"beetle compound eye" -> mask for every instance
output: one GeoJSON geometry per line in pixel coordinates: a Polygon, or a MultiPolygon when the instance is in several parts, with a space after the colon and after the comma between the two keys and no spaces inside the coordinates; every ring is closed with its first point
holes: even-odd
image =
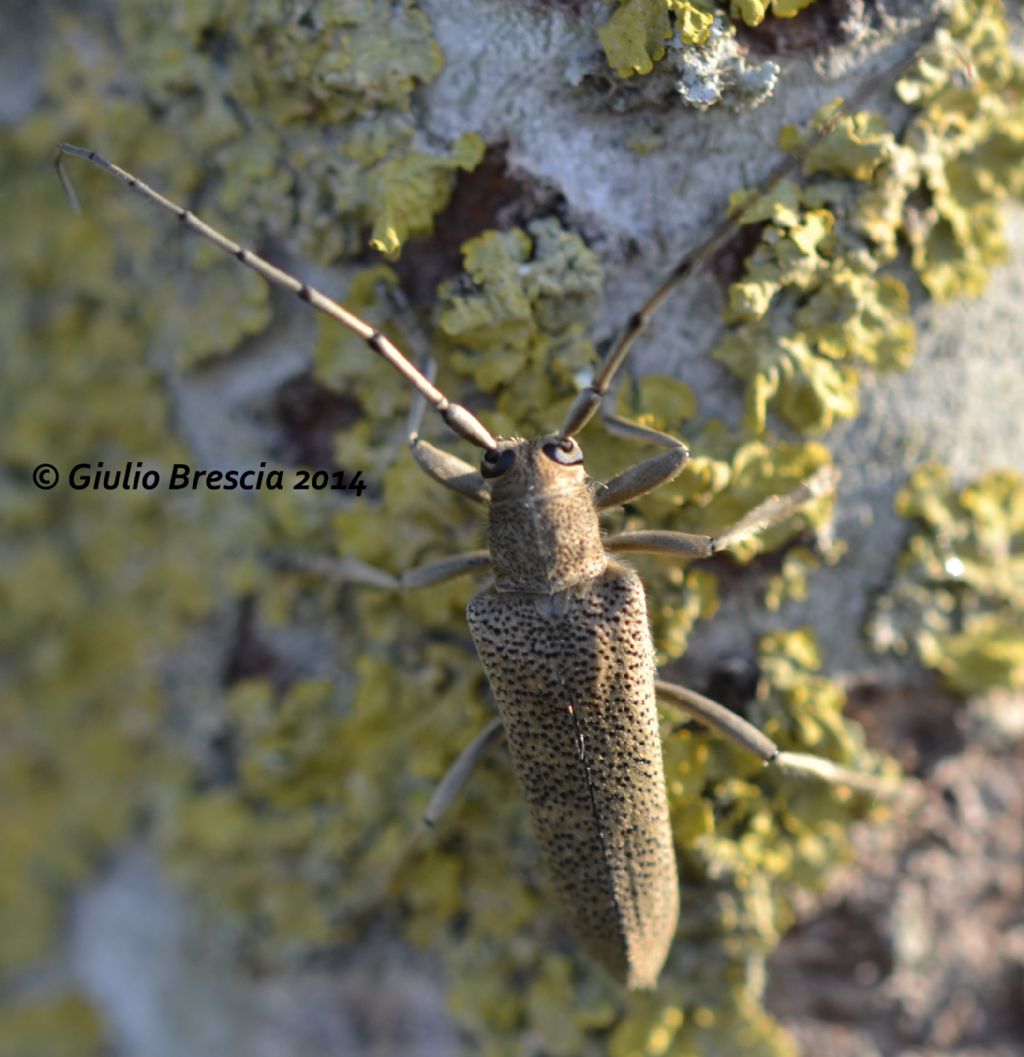
{"type": "Polygon", "coordinates": [[[507,448],[502,451],[492,450],[485,452],[481,462],[481,474],[486,478],[494,478],[503,474],[511,467],[515,460],[515,454],[513,448],[507,448]]]}
{"type": "Polygon", "coordinates": [[[565,466],[582,465],[584,461],[583,453],[578,444],[571,438],[564,438],[559,441],[546,443],[542,449],[545,455],[560,464],[565,466]]]}

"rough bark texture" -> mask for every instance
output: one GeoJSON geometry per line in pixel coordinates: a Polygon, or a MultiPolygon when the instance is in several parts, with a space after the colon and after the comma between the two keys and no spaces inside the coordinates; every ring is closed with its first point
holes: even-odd
{"type": "MultiPolygon", "coordinates": [[[[849,544],[846,560],[813,576],[805,608],[772,616],[760,607],[763,582],[749,586],[722,570],[730,588],[717,618],[694,629],[679,675],[701,689],[754,649],[757,635],[793,620],[815,627],[831,674],[843,680],[873,743],[894,753],[926,786],[923,809],[857,835],[857,856],[824,902],[808,898],[797,927],[768,964],[768,1005],[796,1034],[806,1054],[1008,1056],[1021,1053],[1024,934],[1022,875],[1024,808],[1019,695],[964,704],[911,662],[877,658],[860,635],[873,598],[889,583],[908,528],[893,512],[893,498],[925,456],[943,461],[960,485],[991,467],[1024,467],[1022,335],[1024,327],[1024,215],[1008,206],[1009,263],[996,270],[984,297],[937,306],[914,294],[919,350],[906,372],[862,375],[860,415],[831,429],[825,440],[843,474],[835,532],[849,544]]],[[[783,71],[775,94],[756,110],[663,111],[657,133],[672,146],[641,157],[633,139],[638,118],[566,89],[566,73],[592,53],[605,5],[520,3],[507,0],[433,0],[425,5],[448,66],[413,102],[423,137],[449,143],[469,130],[503,153],[504,165],[486,161],[474,200],[460,205],[458,191],[447,217],[455,231],[438,233],[424,256],[411,244],[402,279],[411,298],[447,274],[454,247],[482,227],[556,210],[583,234],[606,270],[605,306],[594,336],[607,341],[673,264],[723,215],[729,191],[755,183],[775,162],[778,128],[808,118],[824,100],[849,91],[900,49],[918,3],[817,5],[830,11],[780,28],[772,46],[783,71]]],[[[455,1054],[459,1034],[447,1015],[435,961],[400,944],[383,926],[338,967],[259,977],[232,957],[232,938],[219,934],[170,888],[153,852],[132,833],[106,852],[110,866],[69,904],[66,932],[38,978],[78,986],[100,1009],[117,1057],[295,1057],[327,1053],[358,1057],[455,1054]]],[[[256,463],[288,434],[259,417],[287,383],[308,370],[312,323],[285,310],[273,327],[200,370],[166,376],[176,415],[170,427],[200,461],[256,463]]],[[[679,291],[635,350],[631,374],[675,374],[698,392],[702,413],[737,421],[742,411],[739,384],[707,355],[720,335],[724,285],[707,269],[679,291]]],[[[258,669],[260,642],[247,637],[245,615],[218,613],[194,633],[172,688],[179,702],[230,671],[258,669]]],[[[5,36],[0,118],[7,127],[29,122],[43,102],[40,67],[51,29],[45,20],[25,18],[5,36]]],[[[334,647],[314,629],[305,637],[282,631],[274,649],[292,667],[336,674],[323,660],[334,647]]],[[[67,223],[55,181],[52,207],[33,221],[47,231],[67,223]]],[[[303,442],[326,446],[304,404],[303,442]]],[[[341,400],[319,410],[325,422],[350,412],[341,400]]],[[[142,305],[159,296],[134,275],[142,305]]],[[[1010,6],[1018,41],[1020,7],[1010,6]]],[[[895,111],[885,94],[874,105],[895,111]]],[[[51,178],[41,157],[39,180],[51,178]]]]}

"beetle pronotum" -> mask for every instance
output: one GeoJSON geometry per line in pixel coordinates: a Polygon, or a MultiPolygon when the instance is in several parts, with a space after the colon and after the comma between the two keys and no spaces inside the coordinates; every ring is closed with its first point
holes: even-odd
{"type": "MultiPolygon", "coordinates": [[[[854,774],[824,759],[780,751],[770,739],[737,715],[699,694],[657,679],[641,581],[615,558],[637,551],[688,560],[708,556],[777,521],[834,486],[834,474],[821,470],[790,495],[769,498],[716,538],[647,530],[602,537],[598,515],[672,481],[689,458],[684,444],[664,433],[604,413],[606,426],[617,435],[664,449],[593,490],[575,437],[598,411],[638,334],[672,289],[731,234],[737,222],[731,219],[677,266],[631,322],[556,431],[534,439],[494,437],[472,413],[450,400],[380,332],[317,290],[245,249],[94,151],[62,143],[57,150],[56,166],[73,205],[78,205],[60,163],[65,155],[80,157],[107,171],[253,270],[352,330],[404,377],[418,393],[418,412],[429,404],[455,434],[484,450],[479,469],[419,438],[417,425],[410,430],[410,447],[417,464],[437,482],[489,508],[490,548],[434,561],[395,577],[354,561],[307,563],[353,582],[395,589],[426,587],[458,576],[490,570],[493,578],[469,603],[468,625],[501,713],[460,756],[432,798],[419,833],[437,823],[477,764],[505,738],[537,830],[551,879],[569,925],[584,949],[627,989],[653,987],[669,951],[678,918],[678,884],[663,770],[656,698],[661,696],[766,762],[790,771],[879,792],[880,779],[854,774]]],[[[818,139],[883,80],[895,78],[918,54],[868,82],[817,134],[818,139]]],[[[758,190],[764,192],[794,164],[792,159],[775,168],[758,190]]]]}

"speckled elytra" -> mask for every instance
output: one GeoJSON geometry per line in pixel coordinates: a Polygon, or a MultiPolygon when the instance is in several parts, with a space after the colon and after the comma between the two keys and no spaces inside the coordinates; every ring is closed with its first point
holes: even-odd
{"type": "MultiPolygon", "coordinates": [[[[61,144],[55,162],[73,205],[76,201],[60,165],[65,154],[80,157],[109,172],[251,269],[352,330],[407,379],[419,395],[408,442],[418,466],[442,485],[489,508],[489,548],[433,561],[395,577],[353,559],[330,565],[351,582],[387,589],[418,589],[471,573],[490,571],[491,579],[467,606],[469,628],[501,713],[463,752],[437,788],[411,845],[444,814],[476,766],[506,739],[538,835],[553,886],[567,923],[586,952],[626,989],[653,988],[673,942],[679,911],[676,865],[664,775],[656,699],[661,698],[766,762],[793,773],[879,792],[884,780],[856,774],[818,757],[782,751],[753,725],[706,697],[657,678],[643,586],[635,572],[615,560],[620,554],[641,552],[688,560],[706,557],[780,520],[834,488],[835,474],[826,466],[789,495],[770,497],[717,537],[653,530],[601,536],[600,513],[649,493],[677,477],[689,457],[684,444],[666,433],[602,413],[612,434],[663,449],[603,484],[590,482],[576,436],[599,410],[634,341],[671,290],[734,232],[736,219],[730,219],[681,262],[631,321],[589,384],[577,397],[558,430],[535,439],[494,437],[474,415],[449,399],[380,332],[312,287],[243,248],[92,150],[61,144]],[[428,403],[455,434],[484,450],[479,470],[418,436],[418,419],[428,403]]],[[[917,55],[866,83],[807,143],[808,150],[881,81],[893,78],[917,55]]],[[[798,160],[778,165],[757,191],[767,192],[798,160]]]]}

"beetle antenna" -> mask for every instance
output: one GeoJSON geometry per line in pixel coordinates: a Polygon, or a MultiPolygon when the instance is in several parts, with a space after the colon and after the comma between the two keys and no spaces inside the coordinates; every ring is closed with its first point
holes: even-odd
{"type": "Polygon", "coordinates": [[[456,434],[483,449],[492,450],[496,447],[495,439],[482,423],[466,408],[451,401],[382,333],[315,288],[273,265],[250,250],[239,245],[201,220],[188,210],[167,199],[132,174],[110,162],[93,150],[63,143],[58,146],[54,162],[59,177],[72,208],[78,211],[78,200],[62,164],[65,155],[82,158],[113,176],[152,202],[175,215],[184,226],[211,242],[271,283],[290,291],[317,310],[338,322],[363,339],[372,351],[378,354],[406,379],[456,434]]]}

